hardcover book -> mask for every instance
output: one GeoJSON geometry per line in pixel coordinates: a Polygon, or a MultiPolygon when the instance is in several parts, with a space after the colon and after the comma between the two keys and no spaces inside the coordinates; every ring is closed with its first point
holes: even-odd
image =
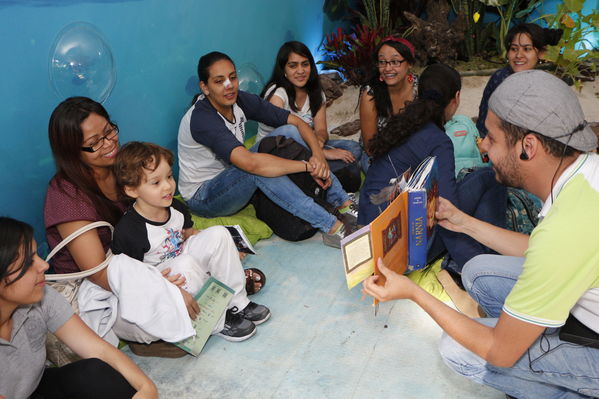
{"type": "Polygon", "coordinates": [[[423,269],[426,265],[428,248],[433,238],[434,227],[436,223],[435,216],[437,201],[439,195],[437,173],[437,165],[435,157],[427,157],[419,166],[407,185],[408,197],[408,259],[407,272],[423,269]]]}
{"type": "MultiPolygon", "coordinates": [[[[428,157],[421,163],[405,185],[399,190],[390,190],[398,194],[395,198],[391,198],[390,203],[384,211],[368,225],[348,236],[341,241],[341,248],[347,284],[350,289],[371,275],[379,275],[376,265],[376,259],[382,258],[386,266],[400,274],[425,267],[427,254],[428,243],[432,237],[435,221],[434,216],[438,195],[437,173],[435,157],[428,157]]],[[[380,275],[378,284],[384,284],[384,276],[380,275]]]]}

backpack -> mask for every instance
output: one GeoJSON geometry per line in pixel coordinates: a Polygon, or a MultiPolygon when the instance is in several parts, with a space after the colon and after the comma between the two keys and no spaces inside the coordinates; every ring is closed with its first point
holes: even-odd
{"type": "Polygon", "coordinates": [[[508,187],[507,192],[508,196],[508,200],[506,212],[506,228],[510,230],[530,235],[532,231],[538,224],[538,216],[542,207],[542,201],[534,195],[522,189],[517,189],[512,187],[508,187]]]}
{"type": "Polygon", "coordinates": [[[338,160],[328,161],[328,163],[331,171],[339,181],[343,188],[347,192],[355,192],[359,191],[361,184],[361,170],[357,161],[347,164],[343,161],[338,160]]]}
{"type": "MultiPolygon", "coordinates": [[[[532,231],[538,224],[538,216],[542,207],[542,202],[539,198],[525,190],[507,186],[506,224],[506,229],[530,235],[532,231]]],[[[474,168],[466,168],[461,170],[456,179],[458,181],[462,180],[466,174],[473,172],[474,168]]]]}
{"type": "Polygon", "coordinates": [[[455,175],[457,177],[461,169],[488,166],[482,159],[480,151],[478,147],[477,140],[480,136],[478,131],[475,125],[470,118],[464,115],[455,115],[452,119],[445,124],[444,128],[447,135],[452,141],[454,149],[455,167],[455,175]]]}
{"type": "MultiPolygon", "coordinates": [[[[257,218],[265,222],[277,236],[289,241],[299,241],[312,237],[318,230],[309,223],[290,213],[270,200],[262,191],[257,189],[251,201],[255,208],[257,218]]],[[[283,158],[293,160],[308,160],[311,156],[311,152],[306,148],[292,139],[281,136],[267,136],[261,140],[257,152],[268,153],[283,158]]],[[[288,177],[308,196],[314,199],[316,203],[332,214],[336,211],[326,200],[326,192],[317,184],[308,172],[288,174],[288,177]]]]}

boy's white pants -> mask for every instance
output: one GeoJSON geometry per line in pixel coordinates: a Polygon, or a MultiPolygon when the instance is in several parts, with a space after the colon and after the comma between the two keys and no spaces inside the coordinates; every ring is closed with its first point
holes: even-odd
{"type": "MultiPolygon", "coordinates": [[[[236,307],[241,310],[245,308],[250,302],[245,289],[245,273],[239,258],[239,253],[228,230],[221,226],[213,226],[201,231],[195,235],[190,237],[185,241],[183,253],[177,257],[166,261],[158,265],[159,269],[171,268],[169,275],[180,274],[185,277],[186,282],[183,288],[193,296],[199,291],[210,275],[216,278],[234,290],[234,295],[228,308],[236,307]]],[[[136,326],[124,320],[118,318],[114,328],[120,338],[126,339],[137,342],[151,342],[157,339],[148,335],[136,326]]],[[[224,326],[225,314],[224,312],[213,331],[213,334],[221,331],[224,326]]]]}

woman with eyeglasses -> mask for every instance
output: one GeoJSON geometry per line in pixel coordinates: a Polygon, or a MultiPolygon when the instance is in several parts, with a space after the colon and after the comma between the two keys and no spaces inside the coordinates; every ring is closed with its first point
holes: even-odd
{"type": "MultiPolygon", "coordinates": [[[[374,53],[373,67],[369,84],[363,88],[360,98],[360,115],[361,141],[367,153],[371,154],[368,149],[370,140],[383,128],[390,117],[397,114],[405,107],[406,103],[415,99],[417,95],[418,85],[418,78],[411,70],[415,60],[414,46],[406,39],[389,36],[382,41],[376,49],[374,53]]],[[[362,165],[367,167],[368,162],[362,162],[362,165]]]]}
{"type": "MultiPolygon", "coordinates": [[[[82,227],[96,221],[105,221],[115,226],[129,205],[119,197],[113,168],[119,147],[118,128],[102,105],[86,97],[71,97],[60,103],[52,113],[49,124],[49,139],[58,171],[50,181],[45,201],[44,216],[48,245],[52,248],[65,238],[82,227]]],[[[52,260],[52,266],[57,273],[70,273],[91,269],[105,260],[105,254],[111,243],[111,233],[107,227],[86,232],[74,240],[64,249],[58,252],[52,260]]],[[[206,262],[229,263],[230,270],[238,270],[240,274],[244,273],[235,245],[227,230],[218,225],[199,232],[197,238],[206,249],[206,262]]],[[[224,328],[217,334],[228,341],[240,341],[252,336],[255,328],[244,316],[244,309],[238,313],[226,313],[219,323],[224,328]]],[[[140,343],[148,343],[158,340],[134,324],[118,317],[113,329],[119,338],[140,343]]],[[[179,275],[170,275],[168,267],[162,273],[168,280],[179,288],[190,317],[195,319],[200,310],[192,296],[183,289],[184,279],[179,275]]],[[[108,280],[108,267],[90,276],[88,280],[111,292],[108,280]]],[[[246,296],[245,285],[231,285],[237,295],[246,296]]],[[[171,355],[184,354],[180,349],[166,345],[171,355]]],[[[145,347],[129,345],[134,352],[145,347]]]]}
{"type": "MultiPolygon", "coordinates": [[[[482,168],[468,175],[460,182],[456,184],[455,173],[454,151],[452,142],[443,129],[445,123],[453,117],[460,103],[461,78],[456,70],[443,64],[434,64],[426,68],[421,75],[418,90],[418,97],[405,105],[404,111],[390,117],[383,129],[369,142],[369,149],[373,158],[360,194],[358,224],[368,224],[384,210],[387,204],[374,204],[371,195],[376,194],[389,185],[390,179],[400,177],[409,167],[413,171],[428,155],[437,157],[438,173],[438,183],[440,196],[458,202],[460,209],[469,214],[498,226],[505,226],[505,213],[506,195],[505,188],[496,183],[492,168],[482,168]]],[[[460,273],[464,263],[476,255],[489,252],[489,250],[469,237],[440,228],[436,228],[439,233],[429,248],[429,261],[435,259],[446,248],[454,261],[450,266],[455,273],[460,273]]]]}

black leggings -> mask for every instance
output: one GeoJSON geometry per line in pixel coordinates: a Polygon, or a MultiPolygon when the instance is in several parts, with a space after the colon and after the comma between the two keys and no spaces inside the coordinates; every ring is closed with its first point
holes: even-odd
{"type": "Polygon", "coordinates": [[[131,398],[136,392],[119,372],[101,360],[93,358],[81,360],[61,367],[46,368],[39,385],[31,397],[33,399],[87,398],[92,399],[109,398],[113,399],[126,398],[131,398]]]}

